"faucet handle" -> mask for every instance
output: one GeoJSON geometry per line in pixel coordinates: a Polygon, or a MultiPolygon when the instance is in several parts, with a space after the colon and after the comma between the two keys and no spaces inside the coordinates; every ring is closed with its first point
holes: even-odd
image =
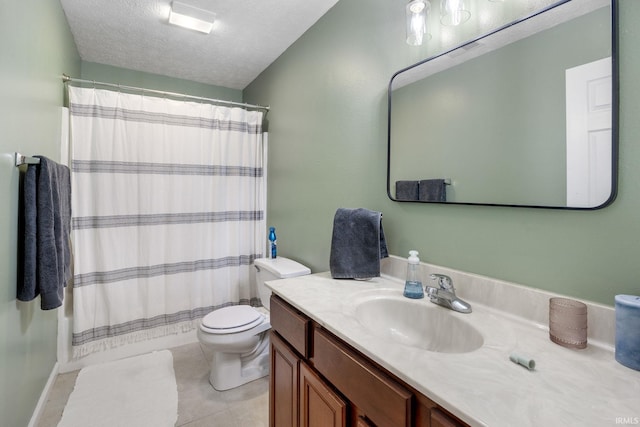
{"type": "Polygon", "coordinates": [[[434,280],[437,280],[439,288],[450,292],[454,292],[455,290],[453,285],[452,280],[449,276],[440,274],[430,274],[430,278],[434,280]]]}

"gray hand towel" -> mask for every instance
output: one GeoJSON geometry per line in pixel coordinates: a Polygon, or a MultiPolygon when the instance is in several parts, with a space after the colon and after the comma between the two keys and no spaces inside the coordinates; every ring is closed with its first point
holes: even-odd
{"type": "Polygon", "coordinates": [[[380,259],[388,256],[388,252],[381,221],[382,217],[381,213],[362,208],[354,209],[339,208],[334,217],[333,229],[330,258],[330,268],[332,277],[340,279],[366,279],[380,276],[380,259]]]}
{"type": "Polygon", "coordinates": [[[29,165],[24,180],[24,241],[23,280],[18,282],[17,298],[22,301],[32,301],[39,293],[41,297],[41,308],[45,310],[57,308],[62,304],[63,290],[71,276],[71,251],[69,238],[71,214],[71,195],[70,172],[68,168],[42,156],[35,156],[40,158],[40,165],[29,165]]]}
{"type": "Polygon", "coordinates": [[[396,200],[410,201],[414,201],[418,200],[419,194],[419,183],[417,180],[411,181],[401,180],[396,182],[396,200]]]}
{"type": "Polygon", "coordinates": [[[425,201],[442,202],[446,201],[446,185],[444,179],[429,179],[425,180],[419,180],[419,201],[425,201]]]}

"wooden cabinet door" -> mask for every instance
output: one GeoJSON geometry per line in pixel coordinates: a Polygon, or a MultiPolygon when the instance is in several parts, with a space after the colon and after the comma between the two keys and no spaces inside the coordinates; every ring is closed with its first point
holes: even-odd
{"type": "Polygon", "coordinates": [[[300,396],[300,427],[347,427],[347,403],[324,383],[322,379],[303,362],[300,365],[300,386],[299,390],[300,396]]]}
{"type": "Polygon", "coordinates": [[[269,405],[269,417],[270,427],[298,427],[299,409],[298,391],[300,359],[292,349],[280,338],[278,334],[272,331],[270,334],[270,359],[271,365],[269,405]]]}

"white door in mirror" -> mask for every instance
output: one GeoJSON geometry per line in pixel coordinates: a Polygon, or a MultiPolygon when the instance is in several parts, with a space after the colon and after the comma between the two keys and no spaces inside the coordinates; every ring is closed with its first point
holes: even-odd
{"type": "Polygon", "coordinates": [[[597,207],[605,203],[611,195],[612,187],[612,69],[611,58],[609,57],[566,70],[566,101],[567,139],[567,207],[597,207]]]}

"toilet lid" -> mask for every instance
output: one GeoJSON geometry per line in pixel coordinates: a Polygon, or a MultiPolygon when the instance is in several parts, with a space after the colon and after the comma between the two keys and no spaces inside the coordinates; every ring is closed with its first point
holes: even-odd
{"type": "Polygon", "coordinates": [[[239,305],[221,308],[208,314],[203,318],[202,323],[203,328],[212,333],[224,334],[240,332],[250,329],[261,323],[264,319],[264,315],[259,312],[253,307],[246,305],[239,305]]]}

